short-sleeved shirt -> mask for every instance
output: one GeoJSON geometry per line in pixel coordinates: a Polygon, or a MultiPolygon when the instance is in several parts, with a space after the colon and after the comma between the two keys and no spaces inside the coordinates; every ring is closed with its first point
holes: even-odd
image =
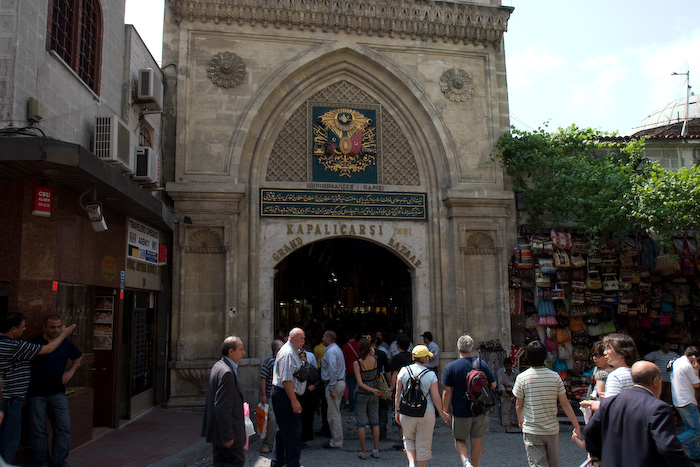
{"type": "MultiPolygon", "coordinates": [[[[443,372],[442,381],[442,385],[452,388],[452,413],[454,417],[464,418],[469,417],[473,417],[470,407],[469,401],[465,398],[466,390],[466,380],[467,374],[473,369],[473,362],[479,357],[461,357],[449,363],[445,368],[443,372]]],[[[479,368],[486,374],[489,384],[493,384],[496,380],[491,369],[482,358],[479,363],[479,368]]],[[[447,401],[442,402],[447,406],[447,401]]]]}
{"type": "Polygon", "coordinates": [[[411,353],[407,352],[400,352],[393,357],[390,364],[390,371],[394,372],[398,372],[404,367],[412,363],[412,357],[411,353]]]}
{"type": "MultiPolygon", "coordinates": [[[[428,413],[435,410],[434,404],[430,392],[430,387],[438,380],[436,374],[428,369],[420,378],[420,384],[421,390],[426,396],[427,401],[426,412],[428,413]]],[[[411,364],[411,365],[404,367],[399,371],[398,378],[402,383],[402,388],[406,388],[410,377],[408,369],[409,369],[415,378],[422,372],[428,368],[417,364],[411,364]]]]}
{"type": "Polygon", "coordinates": [[[11,338],[6,336],[0,336],[0,377],[2,377],[4,384],[2,395],[4,399],[17,398],[23,399],[26,395],[30,380],[30,361],[37,357],[43,346],[25,341],[11,338]]]}
{"type": "Polygon", "coordinates": [[[288,340],[279,350],[273,366],[273,378],[272,385],[283,389],[284,386],[283,381],[292,381],[294,384],[294,392],[298,395],[302,395],[306,388],[306,382],[302,382],[294,377],[294,372],[302,366],[302,362],[297,349],[288,340]]]}
{"type": "Polygon", "coordinates": [[[643,357],[644,359],[652,362],[658,367],[661,372],[663,382],[671,382],[671,372],[667,371],[667,365],[670,360],[678,359],[679,355],[676,352],[672,351],[665,353],[660,349],[649,353],[643,357]]]}
{"type": "Polygon", "coordinates": [[[673,405],[676,407],[684,407],[690,404],[698,405],[695,395],[695,389],[692,385],[700,383],[700,380],[695,372],[689,359],[684,355],[674,361],[672,373],[671,388],[673,405]]]}
{"type": "Polygon", "coordinates": [[[505,383],[509,384],[509,390],[512,390],[515,380],[520,371],[514,368],[511,369],[511,373],[512,374],[508,375],[505,368],[499,368],[496,375],[498,384],[497,389],[500,391],[506,390],[505,383]]]}
{"type": "Polygon", "coordinates": [[[353,363],[358,360],[359,356],[359,344],[356,340],[352,340],[343,345],[342,350],[343,355],[344,355],[346,371],[347,374],[353,374],[353,363]]]}
{"type": "Polygon", "coordinates": [[[438,368],[439,364],[440,349],[438,345],[432,340],[427,346],[429,351],[433,354],[433,357],[429,358],[428,362],[426,363],[426,367],[436,370],[438,368]]]}
{"type": "Polygon", "coordinates": [[[604,394],[605,398],[609,398],[621,393],[633,387],[634,385],[631,375],[631,367],[619,367],[608,374],[604,394]]]}
{"type": "Polygon", "coordinates": [[[260,378],[264,378],[266,380],[265,387],[266,396],[269,398],[271,397],[273,374],[273,368],[275,360],[275,355],[269,355],[266,359],[262,365],[259,376],[260,378]]]}
{"type": "MultiPolygon", "coordinates": [[[[44,355],[39,355],[30,362],[31,377],[28,392],[28,397],[44,397],[65,392],[65,387],[62,380],[68,360],[76,360],[83,355],[80,351],[70,340],[66,339],[52,352],[44,355]]],[[[43,346],[49,343],[43,336],[38,336],[29,342],[43,346]]]]}
{"type": "Polygon", "coordinates": [[[557,402],[560,395],[565,393],[565,388],[560,376],[555,372],[544,367],[528,368],[517,376],[512,393],[516,398],[524,400],[523,411],[523,433],[537,435],[553,435],[559,433],[559,424],[557,416],[558,410],[557,402]]]}

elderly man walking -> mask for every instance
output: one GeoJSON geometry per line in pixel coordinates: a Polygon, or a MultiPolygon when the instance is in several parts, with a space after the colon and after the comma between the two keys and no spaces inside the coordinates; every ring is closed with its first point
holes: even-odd
{"type": "Polygon", "coordinates": [[[614,397],[603,399],[601,405],[584,429],[586,450],[600,460],[605,467],[692,467],[693,464],[684,453],[681,444],[676,436],[671,407],[659,399],[662,392],[662,373],[654,363],[646,361],[638,361],[631,367],[631,373],[634,384],[632,388],[614,397]]]}
{"type": "Polygon", "coordinates": [[[275,360],[273,371],[273,385],[271,397],[278,428],[275,439],[272,456],[271,467],[300,467],[302,422],[301,417],[302,408],[299,398],[305,391],[307,382],[299,380],[294,373],[303,365],[299,353],[305,343],[305,332],[300,328],[293,328],[289,333],[288,340],[280,349],[275,360]]]}

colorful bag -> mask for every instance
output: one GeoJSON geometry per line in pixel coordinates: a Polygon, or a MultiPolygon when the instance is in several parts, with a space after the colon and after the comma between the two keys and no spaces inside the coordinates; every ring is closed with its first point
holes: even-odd
{"type": "Polygon", "coordinates": [[[586,279],[585,284],[587,290],[598,290],[604,287],[599,273],[597,270],[589,270],[586,279]]]}
{"type": "Polygon", "coordinates": [[[521,269],[529,269],[533,267],[532,254],[530,244],[526,243],[521,243],[514,246],[514,251],[513,249],[515,267],[521,269]]]}
{"type": "Polygon", "coordinates": [[[556,331],[556,339],[557,343],[563,343],[571,341],[571,335],[569,329],[565,328],[557,328],[556,331]]]}
{"type": "Polygon", "coordinates": [[[550,233],[554,247],[560,249],[567,250],[571,249],[572,245],[571,233],[562,232],[552,229],[550,233]]]}
{"type": "Polygon", "coordinates": [[[386,400],[390,400],[392,397],[392,391],[389,386],[387,382],[383,373],[379,373],[377,377],[377,387],[381,393],[380,398],[386,400]]]}
{"type": "Polygon", "coordinates": [[[553,256],[555,267],[558,268],[571,268],[571,262],[568,255],[564,250],[559,249],[554,252],[553,256]]]}

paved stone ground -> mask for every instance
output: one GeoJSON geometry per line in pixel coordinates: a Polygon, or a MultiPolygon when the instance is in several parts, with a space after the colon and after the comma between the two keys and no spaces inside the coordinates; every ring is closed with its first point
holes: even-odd
{"type": "MultiPolygon", "coordinates": [[[[399,441],[397,428],[390,425],[387,439],[380,442],[380,458],[358,459],[360,449],[355,424],[355,417],[345,409],[342,413],[344,428],[344,448],[339,450],[323,449],[322,445],[328,440],[324,437],[319,437],[307,443],[308,447],[302,451],[301,462],[305,467],[327,467],[337,465],[345,467],[406,467],[408,463],[404,452],[391,448],[399,441]]],[[[490,421],[490,431],[483,439],[484,450],[481,467],[521,467],[527,464],[521,433],[507,433],[496,416],[492,415],[490,421]]],[[[433,442],[433,458],[427,465],[443,467],[461,467],[460,460],[454,449],[450,428],[441,420],[437,420],[435,428],[433,442]]],[[[571,425],[562,422],[560,429],[559,455],[561,467],[579,467],[587,455],[570,440],[571,425]]],[[[261,442],[257,436],[250,438],[250,447],[246,457],[246,467],[270,467],[270,454],[259,454],[261,442]]],[[[212,458],[210,456],[188,466],[190,467],[212,467],[212,458]]],[[[317,416],[317,430],[321,424],[317,416]]]]}

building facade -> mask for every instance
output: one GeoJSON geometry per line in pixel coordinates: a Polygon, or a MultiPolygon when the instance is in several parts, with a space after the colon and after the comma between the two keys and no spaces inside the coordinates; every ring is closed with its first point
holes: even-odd
{"type": "Polygon", "coordinates": [[[93,426],[117,427],[120,419],[132,418],[166,397],[165,361],[170,293],[170,283],[163,254],[172,241],[172,218],[159,190],[160,181],[162,73],[133,27],[124,24],[124,1],[73,0],[53,1],[0,2],[2,50],[11,52],[0,59],[0,181],[3,242],[0,251],[0,313],[22,312],[27,318],[26,340],[41,333],[43,316],[59,312],[65,324],[78,324],[72,340],[86,355],[68,390],[73,418],[73,445],[78,445],[92,438],[93,426]]]}
{"type": "Polygon", "coordinates": [[[478,342],[496,339],[509,345],[507,266],[515,236],[514,198],[498,164],[490,159],[497,138],[509,130],[505,59],[502,39],[512,10],[498,0],[454,1],[377,0],[332,2],[323,0],[260,1],[167,0],[165,14],[163,64],[165,79],[164,152],[175,157],[165,161],[166,191],[174,202],[171,406],[201,405],[209,369],[226,334],[242,336],[248,355],[241,365],[248,401],[257,397],[257,372],[273,338],[295,325],[304,325],[311,340],[326,326],[404,328],[415,342],[429,329],[444,350],[445,362],[456,356],[454,344],[461,333],[470,332],[478,342]]]}

